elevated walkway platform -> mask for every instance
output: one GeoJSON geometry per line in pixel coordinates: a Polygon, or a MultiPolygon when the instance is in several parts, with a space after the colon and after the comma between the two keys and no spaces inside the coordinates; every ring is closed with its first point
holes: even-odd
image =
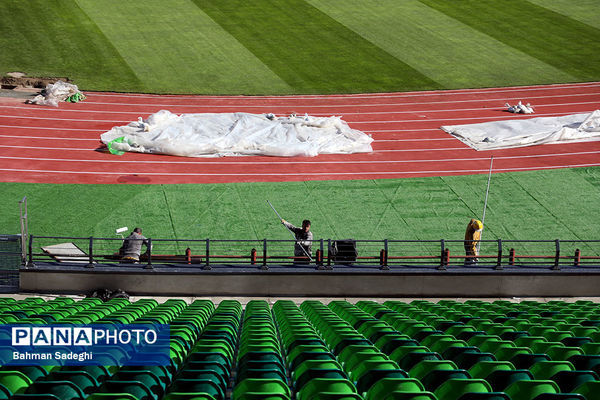
{"type": "Polygon", "coordinates": [[[97,288],[121,289],[133,295],[206,296],[269,296],[374,297],[579,297],[600,295],[600,266],[561,266],[559,270],[548,266],[503,266],[500,270],[490,266],[446,266],[443,271],[436,265],[414,267],[394,265],[387,270],[382,270],[379,265],[333,265],[331,269],[318,270],[314,265],[269,265],[268,269],[262,269],[258,266],[227,264],[212,264],[210,269],[205,269],[201,265],[153,264],[152,269],[143,264],[100,264],[88,265],[76,263],[54,262],[36,262],[34,267],[20,269],[20,288],[21,292],[76,294],[86,293],[97,288]]]}

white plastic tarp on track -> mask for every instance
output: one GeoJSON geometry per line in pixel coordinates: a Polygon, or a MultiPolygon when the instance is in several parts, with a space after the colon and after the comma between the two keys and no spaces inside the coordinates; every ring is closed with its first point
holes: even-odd
{"type": "Polygon", "coordinates": [[[452,126],[442,126],[441,129],[451,134],[476,150],[489,150],[529,146],[541,144],[592,141],[600,140],[600,109],[590,113],[569,115],[558,117],[541,117],[529,119],[522,119],[452,126]]]}
{"type": "Polygon", "coordinates": [[[372,152],[371,143],[374,139],[360,131],[352,129],[339,117],[316,117],[312,116],[296,117],[280,117],[243,113],[174,114],[162,109],[145,120],[140,119],[125,126],[114,127],[101,135],[101,141],[116,150],[192,157],[213,156],[262,155],[273,156],[315,156],[319,154],[343,154],[372,152]],[[123,137],[120,143],[111,141],[123,137]]]}

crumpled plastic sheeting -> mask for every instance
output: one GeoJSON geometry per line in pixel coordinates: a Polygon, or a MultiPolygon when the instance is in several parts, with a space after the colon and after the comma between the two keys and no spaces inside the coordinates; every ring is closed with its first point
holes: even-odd
{"type": "Polygon", "coordinates": [[[44,105],[48,105],[58,107],[58,103],[64,101],[69,97],[78,93],[79,93],[78,87],[76,85],[67,83],[60,80],[53,84],[48,84],[45,89],[44,95],[38,95],[28,102],[32,104],[44,105]]]}
{"type": "Polygon", "coordinates": [[[123,151],[164,154],[189,157],[259,155],[291,157],[295,156],[315,156],[319,154],[343,154],[372,152],[371,137],[360,131],[352,129],[339,117],[316,117],[307,115],[303,117],[278,117],[245,113],[174,114],[166,110],[161,110],[145,120],[140,119],[125,126],[114,127],[101,135],[101,141],[106,144],[120,137],[125,139],[120,143],[116,142],[110,143],[113,149],[123,151]]]}
{"type": "Polygon", "coordinates": [[[490,150],[529,146],[541,144],[579,142],[600,140],[600,109],[591,113],[577,114],[558,117],[541,117],[529,119],[524,119],[451,126],[442,126],[441,129],[451,134],[471,147],[477,150],[490,150]]]}

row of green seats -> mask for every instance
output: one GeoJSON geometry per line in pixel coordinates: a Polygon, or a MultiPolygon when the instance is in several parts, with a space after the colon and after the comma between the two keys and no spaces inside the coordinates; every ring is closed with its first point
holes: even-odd
{"type": "MultiPolygon", "coordinates": [[[[471,309],[468,314],[464,307],[472,307],[472,304],[460,304],[456,307],[447,307],[443,304],[435,304],[424,301],[417,301],[410,304],[399,302],[385,302],[388,309],[381,310],[382,305],[376,303],[366,304],[356,304],[372,314],[393,322],[396,328],[412,335],[413,339],[418,339],[421,345],[428,345],[442,354],[444,361],[452,361],[474,377],[484,378],[489,382],[494,390],[502,390],[513,397],[528,399],[527,393],[546,390],[549,394],[562,392],[562,399],[570,392],[580,393],[567,395],[578,399],[584,394],[589,397],[589,392],[594,390],[597,378],[593,371],[575,371],[571,367],[569,372],[562,372],[555,377],[550,372],[559,365],[570,366],[565,360],[551,361],[549,354],[535,353],[524,345],[531,336],[526,332],[521,335],[514,335],[514,331],[501,329],[501,323],[497,322],[491,325],[484,318],[472,316],[478,311],[471,309]],[[491,335],[485,329],[493,330],[491,335]],[[545,382],[544,378],[553,378],[545,382]],[[396,314],[388,311],[395,310],[396,314]],[[514,393],[521,393],[520,397],[514,393]],[[534,382],[521,382],[526,380],[534,382]]],[[[583,357],[579,352],[573,354],[569,348],[560,342],[551,354],[556,358],[583,357]]],[[[489,304],[485,304],[483,308],[489,310],[489,304]]],[[[427,383],[431,377],[422,379],[427,383]]],[[[456,373],[445,372],[437,375],[456,373]]]]}
{"type": "MultiPolygon", "coordinates": [[[[301,306],[307,317],[314,325],[351,379],[351,383],[355,385],[358,393],[367,400],[386,400],[403,398],[408,399],[435,399],[434,395],[426,390],[418,380],[409,378],[407,374],[397,364],[375,346],[362,333],[357,330],[366,321],[354,321],[354,327],[350,322],[343,319],[330,308],[317,301],[306,301],[301,306]]],[[[342,305],[338,303],[331,306],[336,307],[342,305]]],[[[364,329],[369,329],[367,324],[364,329]]]]}
{"type": "Polygon", "coordinates": [[[358,394],[355,387],[349,380],[348,376],[324,342],[314,327],[307,319],[302,311],[291,301],[278,300],[273,307],[273,313],[277,322],[286,359],[297,400],[339,399],[343,400],[362,399],[358,394]]]}
{"type": "Polygon", "coordinates": [[[236,384],[233,391],[233,400],[290,400],[292,396],[287,380],[287,371],[282,353],[277,331],[269,305],[266,301],[258,300],[253,300],[247,303],[243,320],[237,357],[237,375],[236,384]]]}
{"type": "Polygon", "coordinates": [[[197,333],[197,338],[191,346],[182,366],[178,370],[164,400],[225,400],[230,381],[242,311],[240,303],[236,301],[222,301],[215,310],[212,303],[204,301],[202,306],[206,306],[201,313],[211,316],[197,333]],[[210,314],[205,312],[210,310],[210,314]]]}

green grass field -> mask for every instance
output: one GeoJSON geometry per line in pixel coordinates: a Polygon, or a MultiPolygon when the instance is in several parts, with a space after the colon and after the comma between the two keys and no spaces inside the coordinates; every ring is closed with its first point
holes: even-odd
{"type": "MultiPolygon", "coordinates": [[[[285,219],[299,225],[304,218],[312,219],[315,238],[340,238],[421,240],[462,239],[469,218],[481,218],[488,175],[390,180],[325,181],[290,183],[255,183],[196,185],[40,185],[12,183],[0,183],[0,198],[5,210],[0,216],[0,226],[12,233],[19,231],[19,200],[26,195],[28,199],[30,232],[38,235],[114,237],[114,229],[123,226],[141,226],[150,237],[169,239],[289,239],[289,233],[279,225],[277,218],[265,201],[269,199],[285,219]]],[[[486,239],[541,239],[588,240],[600,237],[600,227],[595,219],[589,217],[600,200],[600,167],[531,172],[493,174],[486,217],[486,239]]]]}
{"type": "Polygon", "coordinates": [[[84,90],[98,90],[214,94],[281,94],[396,91],[551,83],[600,80],[600,24],[596,17],[598,5],[596,0],[571,1],[467,0],[449,2],[444,0],[292,0],[284,2],[272,0],[134,0],[126,1],[104,0],[5,0],[0,3],[0,73],[19,71],[34,76],[68,76],[84,90]]]}

